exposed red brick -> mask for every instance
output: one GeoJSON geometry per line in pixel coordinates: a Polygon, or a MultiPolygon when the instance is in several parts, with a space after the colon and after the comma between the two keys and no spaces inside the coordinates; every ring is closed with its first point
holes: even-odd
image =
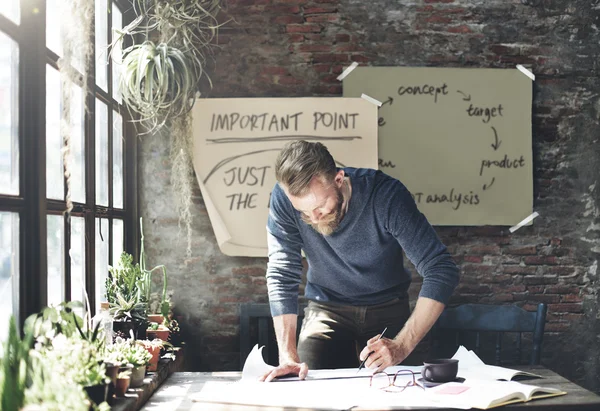
{"type": "Polygon", "coordinates": [[[472,33],[472,31],[468,26],[464,25],[459,25],[461,26],[455,26],[447,28],[447,31],[451,33],[462,33],[460,34],[472,33]]]}
{"type": "Polygon", "coordinates": [[[492,295],[490,299],[491,301],[500,302],[506,302],[515,300],[513,294],[509,294],[505,293],[506,294],[496,294],[492,295]]]}
{"type": "Polygon", "coordinates": [[[554,277],[531,276],[525,276],[523,279],[524,284],[529,285],[536,285],[555,284],[558,282],[558,278],[554,277]]]}
{"type": "Polygon", "coordinates": [[[500,247],[497,245],[477,245],[469,248],[469,254],[479,255],[494,254],[500,254],[500,247]]]}
{"type": "Polygon", "coordinates": [[[569,323],[564,323],[560,322],[562,323],[547,323],[545,326],[545,332],[564,332],[569,330],[571,326],[569,323]]]}
{"type": "Polygon", "coordinates": [[[362,55],[352,55],[350,59],[353,61],[357,62],[361,62],[365,63],[370,61],[371,60],[367,57],[362,55]]]}
{"type": "Polygon", "coordinates": [[[245,266],[247,267],[236,267],[232,268],[231,273],[234,275],[240,275],[259,276],[263,276],[267,273],[265,267],[263,267],[245,266]]]}
{"type": "Polygon", "coordinates": [[[264,66],[266,67],[262,67],[261,72],[262,74],[279,75],[288,75],[289,73],[288,69],[284,67],[272,66],[264,66]]]}
{"type": "Polygon", "coordinates": [[[348,61],[348,55],[344,54],[319,54],[313,56],[313,62],[316,63],[341,62],[344,61],[348,61]]]}
{"type": "Polygon", "coordinates": [[[548,305],[548,309],[554,312],[567,312],[576,313],[583,312],[583,305],[580,303],[561,303],[557,304],[550,304],[548,305]]]}
{"type": "Polygon", "coordinates": [[[337,6],[321,6],[323,7],[318,7],[304,8],[304,15],[313,14],[329,13],[333,13],[337,12],[337,6]]]}
{"type": "Polygon", "coordinates": [[[335,43],[342,43],[349,42],[350,40],[350,35],[346,34],[337,34],[335,37],[335,43]]]}
{"type": "Polygon", "coordinates": [[[310,23],[314,22],[317,23],[323,23],[339,21],[341,17],[337,14],[321,14],[323,15],[306,16],[306,21],[310,23]]]}
{"type": "Polygon", "coordinates": [[[536,255],[537,253],[537,247],[535,246],[526,246],[522,247],[507,247],[503,249],[504,254],[521,255],[536,255]]]}
{"type": "Polygon", "coordinates": [[[562,284],[558,284],[560,285],[551,285],[546,287],[546,292],[550,293],[563,294],[576,294],[580,291],[579,287],[572,285],[562,284]]]}
{"type": "Polygon", "coordinates": [[[566,295],[562,295],[561,298],[561,302],[577,303],[583,301],[583,299],[580,295],[572,294],[568,294],[566,295]]]}
{"type": "Polygon", "coordinates": [[[299,43],[304,41],[304,35],[300,34],[290,34],[289,37],[290,42],[293,43],[299,43]]]}
{"type": "Polygon", "coordinates": [[[536,274],[538,268],[530,266],[512,265],[504,265],[502,268],[503,273],[514,274],[529,275],[536,274]]]}
{"type": "Polygon", "coordinates": [[[331,46],[329,45],[315,44],[304,44],[299,47],[300,52],[330,52],[331,50],[331,46]]]}
{"type": "Polygon", "coordinates": [[[336,52],[362,52],[367,50],[363,47],[358,46],[353,44],[348,44],[350,45],[346,45],[336,46],[335,49],[336,52]]]}
{"type": "Polygon", "coordinates": [[[463,256],[461,256],[463,261],[465,262],[474,263],[482,263],[483,261],[483,257],[479,256],[467,255],[463,256]]]}
{"type": "Polygon", "coordinates": [[[275,17],[273,21],[277,24],[300,24],[304,22],[304,18],[302,16],[298,15],[281,15],[276,17],[275,17]]]}
{"type": "Polygon", "coordinates": [[[423,21],[427,23],[450,23],[452,20],[452,18],[438,15],[435,15],[425,18],[423,21]]]}
{"type": "Polygon", "coordinates": [[[322,27],[318,25],[314,25],[308,24],[300,25],[290,24],[286,26],[286,31],[289,33],[317,33],[322,31],[322,27]]]}
{"type": "Polygon", "coordinates": [[[524,258],[524,260],[525,264],[532,265],[553,265],[558,264],[558,259],[554,256],[528,256],[524,258]]]}
{"type": "Polygon", "coordinates": [[[295,78],[291,76],[284,76],[277,78],[276,82],[279,84],[288,85],[304,84],[304,80],[302,79],[295,78]]]}
{"type": "Polygon", "coordinates": [[[424,0],[424,3],[452,3],[456,0],[424,0]]]}
{"type": "Polygon", "coordinates": [[[550,274],[556,274],[560,276],[569,276],[573,275],[577,273],[577,268],[572,266],[553,266],[549,267],[544,267],[544,272],[550,274]]]}
{"type": "Polygon", "coordinates": [[[323,73],[330,72],[332,66],[328,64],[314,64],[312,66],[315,71],[319,73],[323,73]]]}

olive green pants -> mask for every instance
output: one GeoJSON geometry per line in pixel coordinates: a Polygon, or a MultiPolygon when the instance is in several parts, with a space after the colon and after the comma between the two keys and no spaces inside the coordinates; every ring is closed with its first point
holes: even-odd
{"type": "Polygon", "coordinates": [[[301,361],[307,363],[309,369],[357,368],[360,364],[359,355],[369,339],[379,334],[387,327],[384,337],[391,338],[395,337],[410,316],[410,310],[408,298],[390,300],[386,303],[370,306],[354,306],[327,304],[310,301],[305,309],[305,314],[300,333],[298,345],[298,353],[301,361]]]}

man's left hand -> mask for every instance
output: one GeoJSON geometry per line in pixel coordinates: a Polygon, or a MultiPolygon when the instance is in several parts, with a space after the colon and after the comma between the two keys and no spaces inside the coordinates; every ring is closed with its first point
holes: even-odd
{"type": "Polygon", "coordinates": [[[360,352],[360,360],[362,361],[366,358],[365,366],[375,372],[383,371],[386,368],[400,363],[413,351],[403,345],[401,341],[389,339],[384,337],[378,340],[378,335],[368,340],[366,347],[360,352]]]}

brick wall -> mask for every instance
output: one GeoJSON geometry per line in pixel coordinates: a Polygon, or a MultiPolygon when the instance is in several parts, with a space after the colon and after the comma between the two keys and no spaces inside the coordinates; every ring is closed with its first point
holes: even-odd
{"type": "MultiPolygon", "coordinates": [[[[600,106],[598,68],[600,49],[600,5],[594,0],[416,0],[411,2],[347,0],[228,0],[228,16],[233,19],[221,30],[214,63],[207,67],[215,87],[203,90],[206,97],[339,96],[343,90],[335,77],[354,60],[362,65],[514,68],[515,64],[529,64],[535,74],[533,109],[534,209],[540,213],[534,225],[510,234],[507,227],[437,227],[438,232],[462,268],[462,280],[452,302],[514,303],[531,310],[540,301],[549,305],[542,364],[600,393],[600,318],[598,288],[598,257],[600,253],[600,142],[600,106]]],[[[185,236],[179,231],[169,184],[168,135],[144,136],[139,149],[140,208],[146,222],[147,248],[151,262],[166,264],[189,345],[189,369],[206,370],[238,368],[238,308],[240,302],[266,302],[265,258],[231,258],[220,254],[198,187],[194,204],[194,254],[189,260],[185,255],[185,236]]],[[[414,299],[421,283],[417,275],[410,292],[414,299]]]]}

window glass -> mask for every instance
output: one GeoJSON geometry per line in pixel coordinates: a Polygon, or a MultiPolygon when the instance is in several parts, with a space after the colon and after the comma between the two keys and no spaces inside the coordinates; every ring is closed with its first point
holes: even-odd
{"type": "Polygon", "coordinates": [[[63,56],[63,46],[61,36],[61,28],[60,7],[59,0],[46,0],[46,47],[51,50],[59,56],[63,56]]]}
{"type": "Polygon", "coordinates": [[[70,182],[71,192],[71,199],[76,202],[85,203],[85,171],[84,116],[83,91],[80,87],[76,87],[73,92],[71,98],[71,131],[70,139],[71,157],[71,178],[70,182]]]}
{"type": "Polygon", "coordinates": [[[19,67],[18,46],[16,42],[0,31],[0,194],[19,195],[19,159],[18,136],[18,71],[19,67]]]}
{"type": "MultiPolygon", "coordinates": [[[[122,57],[121,54],[122,53],[121,42],[118,42],[114,47],[113,53],[112,76],[112,82],[113,96],[116,101],[121,102],[121,95],[119,91],[119,84],[120,78],[122,57]]],[[[114,29],[122,29],[123,26],[122,21],[122,12],[113,1],[112,10],[112,34],[113,40],[117,34],[114,29]]]]}
{"type": "Polygon", "coordinates": [[[7,335],[9,321],[11,314],[15,315],[18,324],[19,288],[19,217],[17,213],[7,212],[0,212],[0,340],[5,342],[7,335]]]}
{"type": "Polygon", "coordinates": [[[99,205],[108,206],[108,155],[109,151],[108,142],[108,108],[106,104],[97,99],[96,104],[95,140],[96,172],[96,203],[99,205]]]}
{"type": "Polygon", "coordinates": [[[113,207],[119,208],[123,208],[123,163],[123,120],[121,115],[117,112],[113,110],[113,207]]]}
{"type": "Polygon", "coordinates": [[[51,199],[64,200],[63,164],[62,150],[62,141],[60,133],[61,101],[61,85],[60,74],[52,67],[48,65],[46,67],[46,189],[47,197],[51,199]]]}
{"type": "Polygon", "coordinates": [[[124,250],[124,227],[123,220],[117,219],[113,219],[113,259],[112,264],[115,265],[118,260],[119,260],[120,256],[124,250]]]}
{"type": "Polygon", "coordinates": [[[98,312],[100,307],[100,302],[105,301],[106,286],[105,282],[108,275],[109,249],[109,240],[108,219],[104,218],[100,219],[96,218],[95,222],[95,288],[96,312],[98,312]]]}
{"type": "Polygon", "coordinates": [[[48,306],[60,304],[64,299],[64,248],[65,244],[64,225],[64,217],[61,215],[47,215],[47,255],[48,275],[47,279],[48,285],[48,292],[47,296],[48,302],[48,306]]]}
{"type": "Polygon", "coordinates": [[[17,24],[20,24],[20,19],[19,0],[2,0],[0,3],[0,13],[17,24]]]}
{"type": "Polygon", "coordinates": [[[96,74],[96,82],[99,87],[105,91],[107,91],[108,79],[107,75],[108,69],[108,53],[107,48],[108,26],[108,15],[107,11],[108,5],[107,0],[95,0],[95,36],[96,74]]]}
{"type": "MultiPolygon", "coordinates": [[[[71,216],[71,234],[70,238],[71,246],[69,254],[71,262],[71,301],[82,301],[85,305],[85,287],[86,283],[85,278],[85,221],[83,217],[71,216]]],[[[82,310],[77,313],[82,315],[82,310]]]]}

